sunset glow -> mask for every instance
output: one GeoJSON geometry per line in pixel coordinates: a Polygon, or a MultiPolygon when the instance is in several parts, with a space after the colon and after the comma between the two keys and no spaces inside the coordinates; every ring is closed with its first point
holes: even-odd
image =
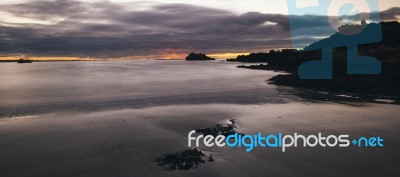
{"type": "MultiPolygon", "coordinates": [[[[196,0],[192,1],[174,0],[135,1],[131,0],[73,0],[69,1],[61,0],[1,0],[0,5],[0,56],[0,60],[8,60],[19,55],[27,55],[37,60],[82,60],[145,59],[184,59],[190,51],[204,53],[218,59],[234,58],[238,55],[247,54],[253,52],[266,52],[272,49],[291,48],[291,38],[288,23],[288,15],[293,15],[307,23],[307,18],[302,18],[303,13],[288,14],[287,1],[256,0],[249,2],[241,0],[222,1],[218,0],[196,0]]],[[[382,21],[399,21],[400,12],[398,0],[379,1],[382,21]]],[[[321,31],[316,34],[305,36],[305,43],[311,43],[332,34],[321,31]]],[[[318,20],[324,19],[327,14],[320,14],[307,14],[314,18],[312,27],[318,28],[318,20]]],[[[359,7],[355,12],[361,13],[369,10],[364,7],[359,7]]],[[[310,5],[316,0],[303,1],[302,5],[310,5]]],[[[334,2],[344,3],[352,1],[339,0],[334,2]]]]}

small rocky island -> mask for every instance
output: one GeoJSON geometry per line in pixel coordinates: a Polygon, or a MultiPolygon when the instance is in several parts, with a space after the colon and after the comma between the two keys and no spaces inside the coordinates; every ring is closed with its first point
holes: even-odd
{"type": "Polygon", "coordinates": [[[202,53],[193,53],[193,52],[189,54],[186,58],[187,61],[197,61],[210,60],[214,60],[216,59],[207,56],[206,54],[202,53]]]}

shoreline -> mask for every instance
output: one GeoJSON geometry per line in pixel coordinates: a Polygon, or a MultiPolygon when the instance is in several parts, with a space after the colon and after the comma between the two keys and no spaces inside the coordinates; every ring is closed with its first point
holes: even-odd
{"type": "MultiPolygon", "coordinates": [[[[341,80],[331,79],[333,80],[302,80],[297,77],[297,73],[291,73],[283,69],[276,68],[272,67],[267,64],[261,64],[257,65],[238,65],[237,68],[256,70],[261,70],[279,72],[284,72],[276,75],[271,78],[267,79],[266,83],[278,86],[285,86],[297,88],[302,89],[309,89],[318,92],[328,92],[332,95],[348,95],[351,97],[358,97],[362,101],[373,102],[378,99],[389,99],[394,100],[395,104],[400,104],[400,90],[398,90],[392,86],[386,87],[382,85],[373,89],[363,90],[359,90],[358,85],[363,82],[372,81],[372,80],[365,79],[363,75],[357,76],[352,76],[351,80],[346,80],[341,78],[341,80]],[[357,86],[345,88],[352,82],[357,86]],[[357,80],[359,82],[357,85],[357,80]]],[[[368,77],[374,78],[374,76],[368,75],[368,77]]],[[[382,78],[385,78],[385,76],[378,76],[382,78]]]]}
{"type": "Polygon", "coordinates": [[[286,176],[293,174],[304,176],[365,176],[389,174],[396,171],[396,160],[400,155],[397,150],[400,138],[396,132],[400,122],[393,113],[398,110],[398,105],[371,104],[361,107],[338,104],[304,103],[290,103],[284,104],[241,105],[235,104],[175,105],[138,109],[128,109],[112,110],[88,113],[83,112],[42,114],[35,117],[16,119],[0,120],[0,144],[3,144],[0,156],[8,161],[0,161],[0,169],[5,176],[33,176],[53,175],[78,176],[82,175],[91,176],[142,176],[146,175],[157,176],[185,176],[189,175],[202,176],[226,176],[228,172],[236,171],[230,176],[247,176],[257,174],[270,174],[276,176],[286,176]],[[167,153],[173,153],[187,149],[187,133],[193,129],[210,127],[216,124],[224,124],[231,118],[237,119],[237,132],[248,134],[259,132],[268,133],[281,132],[289,135],[295,132],[306,134],[314,134],[320,132],[324,134],[336,134],[345,133],[354,136],[363,136],[373,134],[378,134],[385,138],[386,147],[373,149],[359,148],[290,148],[283,154],[280,149],[257,148],[248,154],[243,148],[237,148],[199,147],[212,154],[215,161],[202,164],[193,169],[187,170],[166,171],[158,165],[156,159],[167,153]],[[333,173],[327,175],[325,170],[336,169],[333,173]],[[372,169],[359,172],[358,168],[372,169]],[[315,113],[315,109],[321,110],[315,113]]]}

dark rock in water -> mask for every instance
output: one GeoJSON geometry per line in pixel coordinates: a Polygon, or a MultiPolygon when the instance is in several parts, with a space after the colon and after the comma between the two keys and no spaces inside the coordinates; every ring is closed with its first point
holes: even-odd
{"type": "Polygon", "coordinates": [[[32,63],[32,60],[26,59],[20,59],[16,62],[19,63],[32,63]]]}
{"type": "MultiPolygon", "coordinates": [[[[193,148],[195,149],[191,149],[171,154],[172,153],[165,154],[164,157],[157,159],[159,166],[166,166],[165,170],[171,171],[174,170],[189,170],[198,166],[201,164],[207,162],[202,158],[208,155],[203,151],[197,148],[193,148]]],[[[216,136],[221,135],[226,136],[237,133],[235,130],[236,126],[236,119],[230,119],[229,121],[230,123],[226,125],[217,124],[217,125],[211,128],[200,129],[196,129],[196,133],[201,133],[204,135],[209,135],[216,136]]],[[[215,160],[210,153],[206,161],[212,162],[215,160]]]]}
{"type": "MultiPolygon", "coordinates": [[[[192,149],[186,150],[171,154],[172,153],[165,154],[164,157],[157,159],[159,166],[166,166],[165,170],[171,171],[174,170],[189,170],[198,166],[201,164],[207,162],[202,158],[208,155],[203,151],[197,148],[192,149]]],[[[236,119],[230,119],[229,121],[230,123],[226,125],[217,124],[217,125],[211,128],[200,129],[196,129],[196,133],[201,133],[204,135],[209,135],[216,136],[220,135],[227,136],[238,132],[235,131],[236,125],[236,119]]],[[[212,162],[215,160],[210,153],[206,161],[212,162]]]]}
{"type": "Polygon", "coordinates": [[[216,136],[220,135],[229,136],[229,135],[237,133],[235,130],[236,126],[236,122],[235,119],[233,119],[229,120],[230,124],[225,125],[217,124],[216,126],[209,128],[200,129],[196,129],[197,134],[198,133],[201,133],[206,136],[207,135],[211,135],[215,137],[216,136]]]}
{"type": "Polygon", "coordinates": [[[214,160],[211,154],[210,155],[208,159],[209,162],[213,162],[214,160]]]}
{"type": "Polygon", "coordinates": [[[203,151],[196,148],[192,149],[188,149],[190,150],[181,151],[173,154],[165,154],[163,158],[157,159],[158,164],[161,166],[168,166],[164,169],[169,171],[176,170],[188,170],[194,168],[203,163],[205,163],[205,159],[204,161],[203,159],[206,155],[203,151]]]}
{"type": "Polygon", "coordinates": [[[213,58],[209,57],[203,53],[193,53],[193,52],[189,54],[186,58],[186,60],[190,61],[199,60],[216,60],[213,58]]]}

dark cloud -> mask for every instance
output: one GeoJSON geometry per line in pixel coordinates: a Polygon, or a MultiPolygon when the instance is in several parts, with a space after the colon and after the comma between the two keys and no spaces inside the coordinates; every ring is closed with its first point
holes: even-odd
{"type": "Polygon", "coordinates": [[[12,5],[5,5],[1,6],[1,11],[12,13],[16,16],[21,17],[27,17],[41,19],[50,19],[56,17],[64,17],[74,13],[78,13],[84,10],[83,4],[77,1],[59,0],[55,1],[35,1],[28,3],[12,5]]]}
{"type": "MultiPolygon", "coordinates": [[[[251,12],[238,15],[232,12],[223,10],[182,4],[162,4],[154,5],[146,10],[134,10],[141,5],[137,3],[123,4],[116,4],[108,2],[90,3],[59,0],[55,1],[38,1],[14,5],[0,6],[0,11],[11,13],[16,16],[39,20],[54,21],[54,24],[12,23],[0,22],[0,54],[16,54],[23,53],[35,55],[83,56],[102,57],[110,57],[136,55],[150,55],[167,50],[177,50],[185,52],[198,51],[213,53],[261,51],[274,48],[290,47],[291,43],[288,16],[277,14],[266,14],[251,12]]],[[[325,17],[319,16],[290,16],[303,24],[303,28],[313,28],[317,29],[325,17]]],[[[399,8],[394,8],[382,13],[382,19],[392,19],[399,15],[399,8]]],[[[326,31],[319,31],[317,35],[328,35],[326,31]]]]}

